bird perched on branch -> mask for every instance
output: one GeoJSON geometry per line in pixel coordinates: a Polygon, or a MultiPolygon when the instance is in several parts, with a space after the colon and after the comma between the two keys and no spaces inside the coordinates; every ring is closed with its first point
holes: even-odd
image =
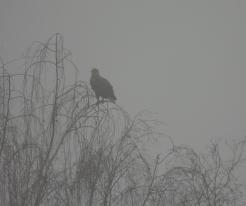
{"type": "Polygon", "coordinates": [[[104,98],[109,100],[114,103],[116,103],[115,102],[117,98],[116,98],[114,93],[113,88],[109,81],[101,76],[99,73],[99,70],[95,68],[94,67],[91,71],[91,76],[90,81],[91,87],[95,93],[97,99],[97,103],[99,103],[99,99],[101,96],[103,102],[104,100],[104,98]]]}

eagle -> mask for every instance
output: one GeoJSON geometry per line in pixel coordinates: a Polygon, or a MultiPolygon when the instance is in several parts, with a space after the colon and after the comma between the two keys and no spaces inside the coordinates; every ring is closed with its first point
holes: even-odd
{"type": "Polygon", "coordinates": [[[97,103],[99,103],[99,99],[101,96],[102,100],[103,102],[105,98],[106,99],[107,99],[114,103],[115,103],[116,99],[117,99],[114,93],[113,88],[109,81],[101,76],[99,73],[99,71],[97,68],[93,68],[91,71],[91,75],[90,82],[91,87],[95,93],[97,99],[97,103]]]}

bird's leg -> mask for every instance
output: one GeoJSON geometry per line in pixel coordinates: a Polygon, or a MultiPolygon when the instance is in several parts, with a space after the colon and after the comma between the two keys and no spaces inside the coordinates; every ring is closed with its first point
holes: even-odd
{"type": "Polygon", "coordinates": [[[108,101],[107,104],[107,112],[109,112],[108,105],[108,101]]]}

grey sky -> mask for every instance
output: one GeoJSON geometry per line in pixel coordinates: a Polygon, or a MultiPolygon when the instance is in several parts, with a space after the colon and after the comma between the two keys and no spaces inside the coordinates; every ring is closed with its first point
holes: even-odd
{"type": "Polygon", "coordinates": [[[80,79],[88,81],[91,67],[98,67],[102,75],[111,81],[114,86],[119,104],[132,114],[145,109],[159,113],[158,118],[165,122],[164,130],[168,135],[173,136],[177,143],[184,143],[199,147],[203,147],[211,138],[218,137],[242,137],[246,135],[246,91],[246,39],[246,0],[68,0],[0,0],[0,53],[6,61],[20,56],[34,40],[46,41],[54,33],[61,32],[65,39],[65,46],[73,52],[73,58],[81,73],[80,79]]]}

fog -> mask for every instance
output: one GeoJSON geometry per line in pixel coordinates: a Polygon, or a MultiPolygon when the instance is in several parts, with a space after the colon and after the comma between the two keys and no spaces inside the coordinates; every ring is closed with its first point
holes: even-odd
{"type": "Polygon", "coordinates": [[[65,41],[65,47],[72,51],[74,61],[80,70],[82,80],[88,80],[91,67],[98,67],[103,75],[112,81],[118,98],[118,103],[133,114],[145,109],[158,113],[159,119],[165,122],[164,131],[178,142],[204,146],[212,138],[235,138],[245,136],[246,112],[245,106],[246,100],[246,94],[244,90],[246,84],[244,79],[246,74],[245,65],[246,44],[245,39],[246,29],[245,25],[246,17],[245,11],[246,3],[242,0],[176,1],[150,1],[142,0],[108,1],[89,0],[77,1],[45,0],[41,1],[25,0],[2,0],[0,4],[0,53],[6,61],[21,56],[33,41],[44,41],[52,34],[58,32],[63,34],[65,41]]]}
{"type": "MultiPolygon", "coordinates": [[[[132,116],[144,110],[152,111],[157,119],[162,121],[161,131],[172,138],[175,143],[189,145],[201,152],[212,139],[240,139],[246,135],[246,94],[245,90],[246,86],[246,43],[245,39],[246,33],[246,2],[242,0],[149,0],[69,0],[0,0],[0,55],[5,62],[23,57],[28,47],[35,41],[45,42],[50,36],[58,32],[64,36],[64,46],[72,52],[73,61],[79,69],[80,75],[76,78],[89,82],[91,68],[98,68],[101,74],[112,83],[117,99],[117,104],[124,108],[132,116]]],[[[71,71],[66,71],[67,78],[73,78],[71,71]]],[[[20,68],[16,67],[8,69],[18,73],[20,68]]]]}

